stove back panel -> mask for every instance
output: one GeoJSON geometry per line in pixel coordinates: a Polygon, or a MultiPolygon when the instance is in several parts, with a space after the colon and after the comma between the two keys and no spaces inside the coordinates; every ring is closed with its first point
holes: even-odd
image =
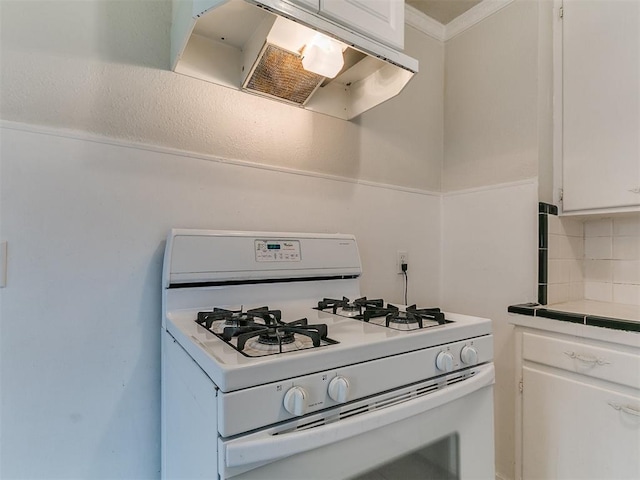
{"type": "Polygon", "coordinates": [[[164,280],[165,286],[189,283],[241,282],[277,280],[295,278],[358,277],[362,271],[358,249],[354,235],[223,231],[175,229],[170,233],[166,247],[164,280]]]}

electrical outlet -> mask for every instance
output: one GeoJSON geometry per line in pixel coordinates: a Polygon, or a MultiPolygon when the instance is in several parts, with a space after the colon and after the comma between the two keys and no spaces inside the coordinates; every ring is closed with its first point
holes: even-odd
{"type": "Polygon", "coordinates": [[[402,267],[402,264],[407,264],[408,266],[408,252],[404,251],[397,251],[397,273],[403,273],[402,267]]]}

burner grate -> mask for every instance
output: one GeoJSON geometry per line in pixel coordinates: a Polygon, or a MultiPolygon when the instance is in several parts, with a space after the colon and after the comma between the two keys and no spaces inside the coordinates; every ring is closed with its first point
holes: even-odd
{"type": "Polygon", "coordinates": [[[196,322],[237,350],[247,356],[261,356],[319,347],[339,342],[328,338],[328,329],[326,324],[309,324],[307,318],[303,318],[290,322],[283,322],[281,310],[270,310],[267,306],[244,311],[215,308],[210,312],[198,312],[196,322]]]}
{"type": "Polygon", "coordinates": [[[356,299],[352,302],[347,297],[343,297],[341,300],[335,299],[325,298],[321,301],[318,302],[317,310],[322,310],[331,309],[334,314],[338,313],[338,308],[348,312],[358,312],[358,315],[362,315],[363,309],[378,308],[384,306],[384,301],[381,299],[367,299],[367,297],[363,297],[356,299]]]}
{"type": "Polygon", "coordinates": [[[364,297],[351,301],[346,297],[340,299],[325,298],[318,302],[317,310],[331,310],[332,313],[375,324],[401,330],[414,330],[441,325],[452,322],[446,319],[444,313],[438,308],[417,308],[416,304],[406,307],[405,312],[395,305],[389,304],[385,307],[382,299],[370,300],[364,297]],[[383,321],[376,321],[373,319],[380,319],[384,317],[383,321]]]}

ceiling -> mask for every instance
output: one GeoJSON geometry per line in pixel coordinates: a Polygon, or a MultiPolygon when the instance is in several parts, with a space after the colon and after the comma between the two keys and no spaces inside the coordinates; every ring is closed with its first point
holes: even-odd
{"type": "Polygon", "coordinates": [[[482,0],[406,0],[407,5],[408,4],[432,18],[445,25],[480,2],[482,0]]]}

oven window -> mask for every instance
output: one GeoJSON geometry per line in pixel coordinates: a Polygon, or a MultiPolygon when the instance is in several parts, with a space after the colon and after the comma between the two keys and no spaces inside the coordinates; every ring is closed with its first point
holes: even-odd
{"type": "Polygon", "coordinates": [[[418,479],[459,480],[459,440],[457,434],[451,434],[432,443],[377,467],[365,473],[352,478],[352,480],[392,480],[401,479],[405,480],[418,479]]]}

